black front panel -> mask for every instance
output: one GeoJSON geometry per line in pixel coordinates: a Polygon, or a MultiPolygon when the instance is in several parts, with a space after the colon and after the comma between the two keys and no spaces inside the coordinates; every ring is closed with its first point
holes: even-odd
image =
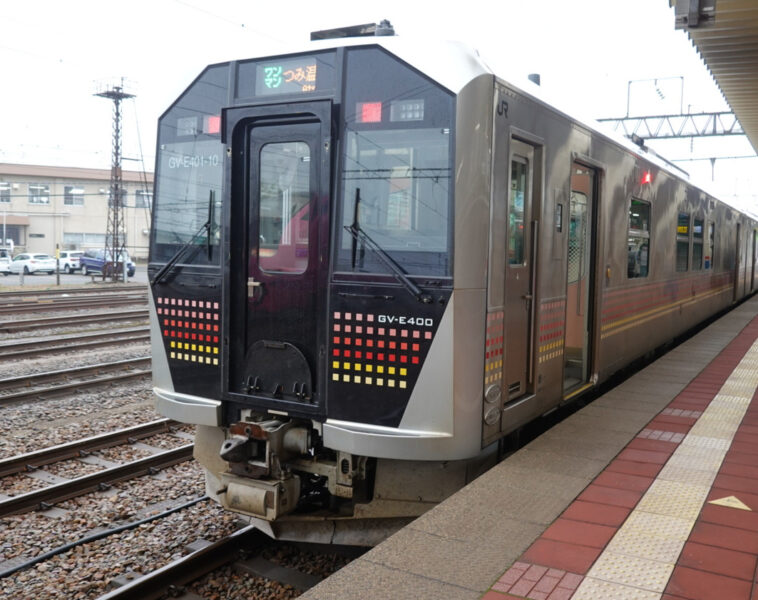
{"type": "Polygon", "coordinates": [[[152,287],[156,313],[176,392],[203,397],[220,398],[220,384],[222,336],[220,324],[222,320],[221,301],[221,279],[217,276],[210,277],[190,274],[183,274],[169,282],[160,283],[152,287]]]}
{"type": "Polygon", "coordinates": [[[331,295],[331,308],[328,320],[330,333],[328,378],[329,418],[393,427],[398,427],[438,328],[451,294],[449,290],[430,291],[431,303],[421,303],[403,288],[396,285],[365,285],[333,284],[331,295]]]}

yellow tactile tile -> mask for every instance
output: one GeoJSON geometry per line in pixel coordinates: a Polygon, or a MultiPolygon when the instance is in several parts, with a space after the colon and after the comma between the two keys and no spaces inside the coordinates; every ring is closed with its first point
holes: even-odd
{"type": "Polygon", "coordinates": [[[653,592],[660,592],[664,590],[674,566],[674,562],[666,563],[632,556],[617,554],[606,549],[600,556],[589,571],[587,576],[604,581],[642,589],[653,592]]]}
{"type": "Polygon", "coordinates": [[[731,394],[719,393],[712,401],[709,406],[713,410],[708,412],[715,413],[719,411],[726,411],[730,413],[732,418],[739,418],[740,412],[746,409],[751,404],[753,387],[747,385],[747,389],[738,394],[731,394]]]}
{"type": "MultiPolygon", "coordinates": [[[[658,474],[658,479],[670,481],[676,481],[695,485],[710,486],[715,476],[715,470],[706,468],[702,469],[685,467],[672,464],[670,460],[658,474]]],[[[694,460],[693,464],[698,467],[701,466],[694,460]]]]}
{"type": "Polygon", "coordinates": [[[632,587],[591,578],[585,578],[580,585],[572,597],[572,600],[657,600],[661,599],[660,593],[644,590],[632,587]]]}
{"type": "Polygon", "coordinates": [[[693,520],[697,517],[711,486],[695,485],[675,481],[655,480],[637,506],[637,510],[693,520]]]}
{"type": "Polygon", "coordinates": [[[682,446],[687,447],[695,447],[715,450],[720,451],[725,453],[731,444],[731,440],[733,435],[727,438],[721,437],[714,435],[707,436],[701,435],[688,435],[681,443],[682,446]]]}
{"type": "Polygon", "coordinates": [[[692,453],[675,453],[665,465],[670,466],[694,470],[706,471],[712,473],[717,472],[723,459],[723,456],[714,457],[710,455],[707,449],[691,448],[692,453]]]}
{"type": "Polygon", "coordinates": [[[735,379],[726,381],[719,391],[719,395],[728,395],[742,397],[750,393],[750,384],[749,382],[752,371],[744,372],[738,372],[736,369],[733,373],[735,379]]]}
{"type": "Polygon", "coordinates": [[[701,417],[695,425],[701,427],[717,423],[729,424],[731,426],[738,426],[742,418],[748,402],[740,403],[721,404],[712,407],[701,417]]]}
{"type": "MultiPolygon", "coordinates": [[[[692,445],[681,445],[681,444],[669,460],[676,458],[688,459],[695,459],[693,466],[702,470],[712,470],[717,471],[723,459],[725,452],[720,450],[692,445]],[[703,461],[699,463],[697,461],[703,461]]],[[[677,464],[675,461],[673,464],[677,464]]]]}
{"type": "Polygon", "coordinates": [[[654,530],[631,529],[625,528],[615,535],[606,548],[610,552],[617,554],[652,560],[659,562],[675,564],[681,552],[685,540],[670,538],[656,535],[654,530]]]}
{"type": "Polygon", "coordinates": [[[633,531],[639,531],[646,532],[655,536],[667,539],[685,542],[688,538],[694,523],[690,520],[639,511],[633,511],[627,519],[623,528],[633,531]]]}
{"type": "MultiPolygon", "coordinates": [[[[717,419],[711,418],[696,427],[698,428],[693,427],[685,438],[695,438],[699,437],[708,438],[719,438],[723,440],[728,444],[734,436],[740,423],[733,423],[726,419],[721,421],[717,419]]],[[[687,445],[694,445],[690,440],[687,445]]]]}

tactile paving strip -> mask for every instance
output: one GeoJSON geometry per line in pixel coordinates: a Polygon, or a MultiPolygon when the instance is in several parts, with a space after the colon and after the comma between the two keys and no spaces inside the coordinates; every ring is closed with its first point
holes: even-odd
{"type": "Polygon", "coordinates": [[[619,584],[612,583],[595,579],[588,579],[587,577],[577,591],[572,597],[572,600],[659,600],[661,596],[659,593],[619,584]]]}
{"type": "Polygon", "coordinates": [[[601,598],[637,598],[659,600],[667,584],[688,534],[701,510],[733,437],[751,401],[758,382],[758,341],[756,341],[727,379],[721,389],[677,448],[651,486],[594,564],[572,598],[578,600],[601,598]]]}
{"type": "MultiPolygon", "coordinates": [[[[654,592],[660,592],[664,590],[674,566],[673,562],[671,563],[660,562],[605,550],[593,566],[584,581],[591,579],[597,579],[654,592]]],[[[583,582],[578,589],[574,598],[582,598],[583,582]]]]}

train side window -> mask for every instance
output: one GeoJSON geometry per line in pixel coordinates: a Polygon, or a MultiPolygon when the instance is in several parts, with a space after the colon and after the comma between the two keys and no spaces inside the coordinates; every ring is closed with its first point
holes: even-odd
{"type": "Polygon", "coordinates": [[[704,220],[695,218],[693,224],[693,240],[692,263],[692,270],[702,270],[703,266],[703,252],[704,230],[704,220]]]}
{"type": "Polygon", "coordinates": [[[705,268],[709,269],[713,268],[714,263],[715,251],[715,223],[709,223],[708,232],[708,239],[709,255],[705,259],[705,268]]]}
{"type": "Polygon", "coordinates": [[[632,198],[629,213],[628,249],[628,267],[627,274],[629,278],[647,277],[649,270],[650,222],[650,203],[632,198]]]}
{"type": "Polygon", "coordinates": [[[690,215],[687,213],[678,213],[676,235],[676,272],[684,272],[689,269],[689,263],[690,225],[690,215]]]}

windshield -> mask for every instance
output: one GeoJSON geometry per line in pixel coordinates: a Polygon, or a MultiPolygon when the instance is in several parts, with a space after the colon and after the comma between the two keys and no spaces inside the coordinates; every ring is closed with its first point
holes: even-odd
{"type": "MultiPolygon", "coordinates": [[[[343,226],[350,226],[356,217],[355,203],[356,197],[360,198],[357,214],[358,225],[409,274],[433,274],[444,275],[448,274],[449,206],[450,177],[449,158],[450,138],[449,131],[437,129],[414,129],[366,132],[351,131],[347,135],[346,154],[343,175],[343,226]]],[[[353,237],[343,230],[339,267],[352,269],[352,251],[353,237]]],[[[361,252],[361,258],[355,266],[356,271],[369,271],[384,270],[370,253],[361,252]]]]}
{"type": "MultiPolygon", "coordinates": [[[[153,238],[150,261],[167,262],[179,252],[183,245],[191,242],[193,247],[182,253],[180,263],[208,264],[208,231],[203,227],[210,218],[214,226],[210,234],[210,245],[215,246],[220,243],[220,214],[223,171],[223,146],[220,140],[220,121],[221,107],[227,103],[226,91],[228,72],[228,66],[209,67],[167,113],[161,117],[159,131],[159,151],[156,169],[156,190],[153,215],[153,238]]],[[[220,252],[211,252],[209,262],[218,263],[220,252]]]]}
{"type": "Polygon", "coordinates": [[[336,269],[342,271],[388,273],[386,263],[379,256],[382,250],[407,275],[452,276],[452,227],[451,222],[454,101],[450,94],[397,59],[378,48],[357,48],[347,51],[347,79],[351,82],[346,91],[342,165],[341,210],[336,269]],[[361,230],[380,250],[366,249],[363,241],[348,229],[361,230]],[[384,75],[380,79],[374,75],[378,70],[384,75]]]}

